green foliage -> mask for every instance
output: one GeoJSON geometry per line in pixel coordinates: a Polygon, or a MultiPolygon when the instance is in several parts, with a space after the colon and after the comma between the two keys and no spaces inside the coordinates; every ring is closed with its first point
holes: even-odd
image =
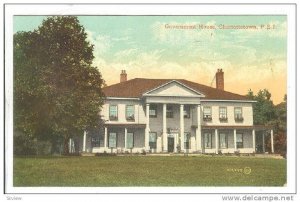
{"type": "Polygon", "coordinates": [[[253,104],[254,124],[265,125],[269,124],[268,123],[276,118],[276,114],[273,102],[271,99],[271,93],[266,89],[262,90],[261,90],[256,94],[258,95],[254,95],[252,91],[250,90],[248,93],[247,97],[256,101],[257,102],[253,104]]]}
{"type": "MultiPolygon", "coordinates": [[[[284,96],[284,101],[277,105],[274,105],[271,99],[271,93],[266,89],[259,91],[256,96],[250,89],[247,95],[248,98],[257,101],[253,105],[253,117],[255,125],[271,125],[274,130],[274,148],[276,153],[281,153],[284,157],[286,154],[286,139],[287,117],[287,95],[284,96]]],[[[266,142],[267,150],[271,151],[271,145],[269,137],[266,142]]]]}
{"type": "Polygon", "coordinates": [[[103,104],[103,94],[101,89],[104,85],[104,81],[96,67],[92,67],[93,57],[93,46],[86,40],[87,36],[83,27],[79,23],[78,18],[71,16],[60,16],[56,17],[48,17],[37,30],[30,32],[19,32],[14,35],[14,119],[15,131],[19,131],[28,136],[43,139],[53,140],[53,137],[64,137],[65,141],[65,152],[68,152],[67,141],[70,137],[82,135],[84,130],[95,128],[101,124],[101,120],[98,114],[100,109],[103,104]]]}

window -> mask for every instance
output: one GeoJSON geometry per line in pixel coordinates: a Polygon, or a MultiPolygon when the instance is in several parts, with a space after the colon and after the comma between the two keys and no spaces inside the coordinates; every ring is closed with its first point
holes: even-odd
{"type": "Polygon", "coordinates": [[[112,132],[110,133],[109,134],[109,146],[110,148],[113,147],[115,148],[116,147],[117,139],[117,133],[112,132]]]}
{"type": "Polygon", "coordinates": [[[166,114],[167,118],[173,118],[173,106],[167,106],[167,109],[166,114]]]}
{"type": "Polygon", "coordinates": [[[118,120],[118,110],[117,105],[110,105],[109,108],[109,119],[112,120],[118,120]]]}
{"type": "Polygon", "coordinates": [[[184,149],[190,149],[190,133],[184,133],[184,149]]]}
{"type": "Polygon", "coordinates": [[[149,113],[149,117],[154,118],[158,117],[157,116],[157,105],[153,104],[150,105],[149,113]]]}
{"type": "Polygon", "coordinates": [[[242,112],[242,108],[240,107],[235,107],[234,109],[234,113],[235,121],[240,122],[244,121],[243,120],[242,112]]]}
{"type": "Polygon", "coordinates": [[[94,136],[96,137],[92,137],[91,141],[92,145],[92,147],[100,147],[100,136],[94,136]]]}
{"type": "Polygon", "coordinates": [[[150,132],[149,135],[149,143],[150,149],[156,149],[157,147],[157,134],[154,132],[150,132]]]}
{"type": "Polygon", "coordinates": [[[227,121],[227,108],[225,107],[220,107],[219,110],[219,117],[220,121],[227,121]]]}
{"type": "Polygon", "coordinates": [[[227,147],[227,134],[223,133],[220,133],[219,136],[219,143],[220,149],[228,148],[227,147]]]}
{"type": "Polygon", "coordinates": [[[211,133],[206,133],[204,134],[205,148],[211,148],[212,144],[211,137],[212,136],[211,133]]]}
{"type": "Polygon", "coordinates": [[[135,110],[134,105],[126,105],[126,119],[129,121],[134,121],[135,119],[135,110]]]}
{"type": "Polygon", "coordinates": [[[190,118],[190,106],[188,105],[184,105],[184,118],[190,118]]]}
{"type": "Polygon", "coordinates": [[[236,134],[236,142],[237,148],[243,148],[243,134],[236,134]]]}
{"type": "Polygon", "coordinates": [[[211,121],[212,119],[212,112],[211,107],[204,107],[203,114],[203,120],[206,121],[211,121]]]}
{"type": "Polygon", "coordinates": [[[130,149],[134,147],[134,134],[132,133],[127,133],[126,146],[127,149],[130,149]]]}

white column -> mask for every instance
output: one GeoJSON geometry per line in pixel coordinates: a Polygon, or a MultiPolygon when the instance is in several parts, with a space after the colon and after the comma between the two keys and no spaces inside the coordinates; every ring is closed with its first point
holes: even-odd
{"type": "Polygon", "coordinates": [[[174,135],[174,152],[177,152],[177,147],[176,140],[177,142],[177,137],[178,136],[174,135]]]}
{"type": "Polygon", "coordinates": [[[234,151],[237,151],[236,138],[236,129],[234,129],[234,151]]]}
{"type": "Polygon", "coordinates": [[[163,104],[163,135],[162,133],[163,137],[163,151],[166,152],[167,152],[168,143],[167,142],[167,128],[166,115],[166,111],[167,105],[165,104],[163,104]]]}
{"type": "Polygon", "coordinates": [[[191,150],[190,148],[191,152],[196,151],[196,144],[195,135],[191,135],[191,142],[190,140],[191,144],[191,150]]]}
{"type": "Polygon", "coordinates": [[[69,153],[72,153],[72,139],[70,137],[69,142],[69,153]]]}
{"type": "Polygon", "coordinates": [[[104,130],[105,130],[104,133],[104,150],[108,149],[107,148],[107,127],[105,127],[104,130]]]}
{"type": "Polygon", "coordinates": [[[148,151],[149,151],[149,133],[150,129],[149,122],[150,124],[149,119],[150,104],[146,104],[146,121],[145,136],[145,150],[148,151]]]}
{"type": "Polygon", "coordinates": [[[184,150],[184,105],[181,104],[180,107],[180,129],[181,145],[181,150],[184,150]]]}
{"type": "Polygon", "coordinates": [[[125,143],[124,148],[127,149],[126,145],[127,147],[127,129],[126,127],[124,132],[125,134],[124,145],[125,143]]]}
{"type": "Polygon", "coordinates": [[[274,148],[273,135],[273,131],[271,128],[271,152],[274,153],[274,148]]]}
{"type": "Polygon", "coordinates": [[[256,152],[256,148],[255,135],[255,129],[252,130],[253,146],[253,151],[256,152]]]}
{"type": "Polygon", "coordinates": [[[196,149],[197,151],[201,151],[202,149],[202,145],[201,130],[201,120],[200,107],[202,106],[198,105],[197,108],[197,122],[196,137],[196,149]]]}
{"type": "Polygon", "coordinates": [[[219,145],[218,140],[218,129],[215,129],[215,146],[216,152],[215,150],[216,154],[218,154],[218,143],[219,145]]]}
{"type": "Polygon", "coordinates": [[[83,140],[83,147],[82,151],[85,152],[86,152],[86,131],[84,131],[83,140]]]}

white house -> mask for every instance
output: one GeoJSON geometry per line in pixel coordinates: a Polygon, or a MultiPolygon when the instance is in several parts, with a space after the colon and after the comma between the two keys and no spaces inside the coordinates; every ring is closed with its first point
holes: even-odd
{"type": "Polygon", "coordinates": [[[106,152],[122,153],[125,152],[136,152],[169,153],[178,152],[201,153],[231,153],[238,152],[242,153],[265,152],[265,134],[269,132],[271,139],[271,150],[274,151],[273,144],[273,130],[260,126],[253,125],[253,114],[252,105],[254,101],[248,99],[244,96],[229,92],[224,90],[224,72],[219,68],[216,74],[216,88],[211,87],[182,79],[154,79],[136,78],[128,81],[126,71],[122,70],[119,83],[103,88],[106,98],[105,103],[100,113],[103,117],[105,121],[105,128],[96,134],[85,133],[83,139],[80,144],[80,151],[85,152],[99,153],[106,152]]]}

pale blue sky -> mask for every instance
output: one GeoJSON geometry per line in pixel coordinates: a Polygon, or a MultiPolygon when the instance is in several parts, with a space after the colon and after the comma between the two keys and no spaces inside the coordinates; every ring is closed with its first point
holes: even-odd
{"type": "MultiPolygon", "coordinates": [[[[225,89],[231,91],[245,95],[250,88],[255,91],[267,87],[271,92],[276,103],[281,101],[286,91],[286,61],[287,39],[286,16],[79,16],[80,23],[84,26],[88,34],[88,38],[95,46],[95,59],[94,63],[102,73],[107,84],[118,83],[120,70],[125,69],[128,73],[129,79],[137,77],[158,78],[182,78],[209,85],[217,68],[222,68],[225,72],[225,89]],[[193,30],[179,29],[167,29],[165,25],[214,25],[217,29],[197,29],[193,30]],[[235,25],[258,26],[259,30],[239,29],[218,29],[222,25],[235,25]],[[265,29],[269,25],[275,29],[265,29]],[[261,25],[265,26],[262,30],[261,25]]],[[[37,28],[45,17],[41,16],[14,16],[14,32],[21,31],[29,31],[37,28]]]]}

